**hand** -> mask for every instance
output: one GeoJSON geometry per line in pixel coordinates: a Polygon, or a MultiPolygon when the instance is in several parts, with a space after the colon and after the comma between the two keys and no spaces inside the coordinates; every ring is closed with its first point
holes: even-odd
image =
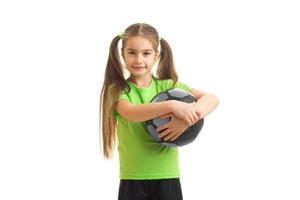
{"type": "Polygon", "coordinates": [[[192,103],[188,103],[175,100],[173,100],[173,113],[178,117],[186,121],[190,127],[191,126],[194,125],[200,118],[201,117],[201,113],[200,112],[196,110],[196,102],[192,103]]]}
{"type": "Polygon", "coordinates": [[[161,116],[160,118],[166,118],[171,117],[171,120],[167,123],[157,128],[156,131],[158,132],[162,131],[159,135],[159,137],[166,141],[170,139],[173,141],[177,139],[189,126],[187,122],[182,119],[178,118],[177,116],[172,113],[161,116]],[[166,138],[163,138],[164,137],[166,138]]]}

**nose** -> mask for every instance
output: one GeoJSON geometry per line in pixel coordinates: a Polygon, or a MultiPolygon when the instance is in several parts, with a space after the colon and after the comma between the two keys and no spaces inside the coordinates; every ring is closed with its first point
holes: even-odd
{"type": "Polygon", "coordinates": [[[141,54],[137,54],[135,61],[135,62],[139,64],[142,63],[142,55],[141,54]]]}

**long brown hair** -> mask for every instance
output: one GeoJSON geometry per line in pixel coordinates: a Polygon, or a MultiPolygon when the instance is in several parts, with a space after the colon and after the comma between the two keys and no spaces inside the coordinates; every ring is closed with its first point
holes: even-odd
{"type": "MultiPolygon", "coordinates": [[[[118,43],[121,38],[119,35],[114,37],[110,45],[109,54],[104,76],[104,81],[100,96],[100,110],[99,114],[100,122],[100,130],[102,142],[101,142],[104,158],[109,159],[112,157],[113,152],[116,142],[116,128],[117,122],[114,116],[114,107],[121,92],[126,88],[130,92],[130,88],[125,79],[124,72],[124,67],[121,62],[118,50],[118,43]]],[[[172,52],[170,47],[166,40],[160,38],[158,33],[155,28],[148,24],[144,23],[135,23],[125,29],[122,39],[122,52],[125,48],[126,42],[130,37],[139,36],[147,38],[152,44],[156,52],[158,51],[158,47],[160,43],[160,59],[157,67],[156,78],[160,80],[171,79],[174,81],[173,87],[175,85],[178,79],[174,64],[172,52]]]]}

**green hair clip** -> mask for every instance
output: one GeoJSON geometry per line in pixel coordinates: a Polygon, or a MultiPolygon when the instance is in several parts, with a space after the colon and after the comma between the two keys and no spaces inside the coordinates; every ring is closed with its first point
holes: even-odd
{"type": "Polygon", "coordinates": [[[125,36],[124,32],[121,32],[119,35],[120,40],[121,39],[124,39],[124,34],[125,36]]]}

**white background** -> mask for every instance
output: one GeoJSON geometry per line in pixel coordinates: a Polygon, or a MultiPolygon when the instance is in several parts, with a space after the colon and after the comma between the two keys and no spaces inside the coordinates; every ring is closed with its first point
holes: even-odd
{"type": "Polygon", "coordinates": [[[245,1],[185,1],[178,3],[171,1],[75,1],[60,0],[44,1],[21,1],[7,0],[0,3],[0,157],[0,199],[7,200],[15,199],[50,200],[59,199],[112,200],[117,199],[118,187],[118,158],[116,152],[113,160],[107,161],[100,154],[98,122],[99,96],[111,40],[128,26],[137,22],[144,22],[153,25],[170,44],[173,51],[176,67],[181,81],[195,88],[218,95],[220,103],[214,112],[207,116],[202,132],[195,142],[180,149],[181,182],[184,198],[188,200],[218,200],[222,199],[241,200],[265,199],[300,200],[300,163],[299,92],[300,42],[300,8],[296,1],[257,0],[245,1]]]}

